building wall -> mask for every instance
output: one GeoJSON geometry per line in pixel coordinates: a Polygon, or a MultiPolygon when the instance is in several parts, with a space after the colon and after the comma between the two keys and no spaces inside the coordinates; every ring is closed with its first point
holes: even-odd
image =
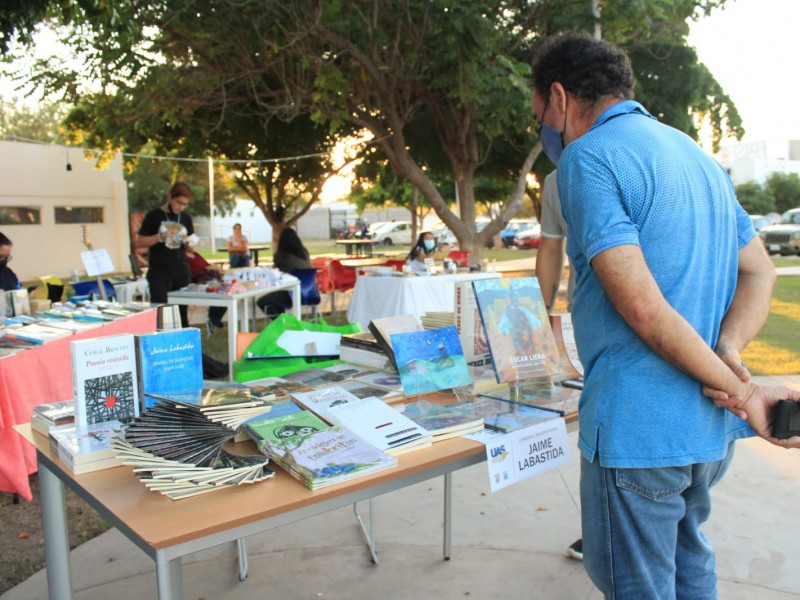
{"type": "Polygon", "coordinates": [[[718,153],[717,158],[730,174],[733,182],[737,185],[748,182],[756,182],[763,185],[772,173],[800,174],[800,140],[785,140],[756,142],[745,144],[736,144],[722,147],[718,153]]]}
{"type": "Polygon", "coordinates": [[[0,225],[0,230],[12,240],[14,260],[10,265],[21,280],[32,280],[41,276],[50,275],[68,279],[74,268],[84,272],[80,253],[86,250],[80,235],[81,225],[77,223],[55,224],[55,207],[103,207],[103,222],[89,224],[90,234],[94,249],[107,249],[116,269],[121,272],[129,272],[130,235],[128,229],[127,187],[122,174],[121,160],[118,156],[105,169],[95,169],[95,161],[85,159],[82,151],[59,146],[0,141],[0,206],[28,206],[40,209],[41,223],[32,225],[0,225]]]}

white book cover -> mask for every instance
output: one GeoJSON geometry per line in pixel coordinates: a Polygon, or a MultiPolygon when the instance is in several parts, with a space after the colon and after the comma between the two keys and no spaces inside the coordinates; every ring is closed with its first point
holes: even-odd
{"type": "Polygon", "coordinates": [[[82,430],[90,429],[95,425],[115,421],[126,423],[139,415],[139,391],[136,361],[136,346],[134,336],[130,334],[124,334],[74,341],[70,343],[70,347],[76,427],[82,430]]]}
{"type": "Polygon", "coordinates": [[[293,394],[296,400],[329,422],[352,431],[380,450],[391,453],[397,453],[409,448],[429,445],[432,439],[431,433],[389,405],[374,396],[362,399],[336,385],[310,391],[293,394]]]}
{"type": "Polygon", "coordinates": [[[479,309],[471,281],[455,282],[455,321],[465,358],[469,367],[481,367],[491,365],[491,357],[480,315],[479,309]]]}

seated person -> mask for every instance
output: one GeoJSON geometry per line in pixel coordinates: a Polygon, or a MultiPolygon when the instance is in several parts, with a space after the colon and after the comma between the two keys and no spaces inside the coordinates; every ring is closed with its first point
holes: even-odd
{"type": "MultiPolygon", "coordinates": [[[[219,270],[214,269],[206,259],[199,254],[193,246],[187,244],[185,251],[186,258],[191,274],[191,279],[193,283],[205,283],[212,280],[222,280],[222,276],[219,270]]],[[[217,329],[221,329],[224,325],[222,319],[227,310],[227,307],[211,306],[208,310],[208,317],[206,325],[207,331],[210,336],[217,329]]]]}
{"type": "Polygon", "coordinates": [[[242,229],[241,224],[236,223],[233,228],[233,235],[228,238],[227,243],[227,249],[229,253],[229,259],[231,268],[250,267],[250,257],[247,237],[242,234],[242,229]]]}
{"type": "Polygon", "coordinates": [[[19,286],[19,280],[16,274],[8,267],[8,263],[12,260],[12,243],[10,239],[0,232],[0,287],[4,291],[16,290],[19,286]]]}
{"type": "MultiPolygon", "coordinates": [[[[288,273],[294,268],[311,268],[310,256],[294,229],[288,228],[282,230],[278,240],[278,246],[273,256],[273,265],[282,272],[288,273]]],[[[293,307],[291,294],[287,291],[281,290],[259,297],[256,303],[271,320],[293,307]]]]}
{"type": "Polygon", "coordinates": [[[429,272],[424,262],[426,258],[434,258],[434,255],[437,251],[435,236],[430,232],[421,232],[416,243],[406,258],[406,264],[410,267],[412,272],[418,274],[428,274],[429,272]]]}

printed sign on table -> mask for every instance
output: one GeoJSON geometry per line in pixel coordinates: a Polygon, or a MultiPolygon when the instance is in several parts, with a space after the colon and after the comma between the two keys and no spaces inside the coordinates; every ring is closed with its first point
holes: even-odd
{"type": "Polygon", "coordinates": [[[490,488],[493,492],[548,471],[568,464],[570,459],[565,421],[559,417],[505,434],[501,434],[487,429],[476,433],[465,436],[485,444],[490,481],[490,488]]]}

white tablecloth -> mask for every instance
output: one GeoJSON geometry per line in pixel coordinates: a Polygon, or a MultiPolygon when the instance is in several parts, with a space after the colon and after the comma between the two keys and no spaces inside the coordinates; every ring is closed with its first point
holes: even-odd
{"type": "Polygon", "coordinates": [[[408,314],[422,317],[426,312],[441,311],[454,311],[455,293],[454,283],[458,281],[493,278],[500,278],[500,273],[479,272],[424,276],[358,276],[347,313],[350,323],[359,322],[365,331],[370,320],[377,318],[408,314]]]}

